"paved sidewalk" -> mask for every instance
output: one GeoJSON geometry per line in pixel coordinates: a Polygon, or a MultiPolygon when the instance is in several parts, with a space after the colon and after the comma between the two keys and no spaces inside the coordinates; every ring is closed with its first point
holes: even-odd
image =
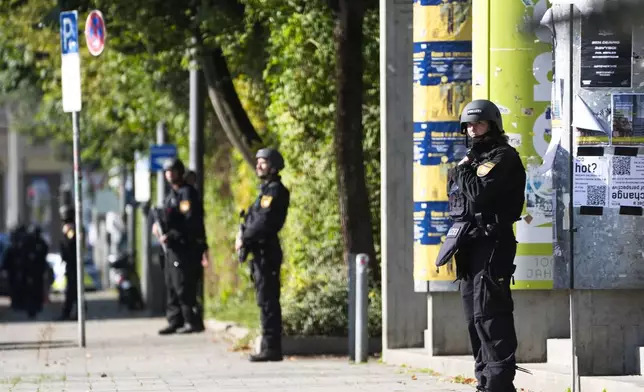
{"type": "MultiPolygon", "coordinates": [[[[232,352],[229,344],[208,333],[186,336],[157,337],[156,330],[164,325],[164,319],[126,319],[90,320],[87,324],[87,348],[79,349],[76,343],[77,330],[75,322],[24,321],[8,320],[8,312],[0,310],[0,391],[19,392],[152,391],[205,391],[209,392],[242,391],[291,391],[308,392],[332,390],[336,392],[353,391],[393,392],[398,391],[473,392],[472,386],[453,383],[421,373],[404,372],[401,368],[378,364],[375,359],[365,365],[350,365],[346,358],[291,358],[279,363],[253,364],[246,361],[246,353],[232,352]]],[[[90,319],[96,310],[90,302],[90,319]]]]}

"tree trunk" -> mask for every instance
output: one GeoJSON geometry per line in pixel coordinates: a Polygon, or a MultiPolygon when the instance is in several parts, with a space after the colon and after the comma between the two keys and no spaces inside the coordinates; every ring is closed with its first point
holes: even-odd
{"type": "Polygon", "coordinates": [[[337,91],[337,101],[336,124],[334,143],[338,189],[345,258],[350,254],[367,253],[370,257],[370,267],[374,277],[379,277],[379,270],[375,255],[370,205],[366,187],[363,148],[362,108],[363,104],[363,34],[364,0],[339,0],[338,18],[335,31],[337,47],[337,64],[336,69],[337,91]]]}
{"type": "Polygon", "coordinates": [[[237,94],[225,59],[220,48],[213,51],[205,51],[204,55],[200,57],[199,61],[204,73],[209,98],[223,130],[233,146],[239,151],[247,162],[254,168],[255,164],[252,148],[255,144],[261,143],[261,139],[249,119],[246,112],[241,103],[237,94]]]}

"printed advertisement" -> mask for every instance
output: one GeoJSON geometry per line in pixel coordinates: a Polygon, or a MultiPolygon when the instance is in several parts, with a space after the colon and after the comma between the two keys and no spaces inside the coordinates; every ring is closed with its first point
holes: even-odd
{"type": "Polygon", "coordinates": [[[465,137],[460,131],[460,127],[459,123],[453,122],[434,122],[432,123],[420,123],[414,124],[414,162],[423,165],[434,165],[443,164],[449,162],[458,162],[464,157],[467,151],[465,144],[465,137]]]}
{"type": "Polygon", "coordinates": [[[552,127],[558,127],[563,125],[562,121],[563,119],[563,112],[562,112],[564,96],[565,86],[565,80],[559,78],[554,81],[552,85],[553,90],[552,99],[552,127]]]}
{"type": "Polygon", "coordinates": [[[582,146],[597,146],[610,144],[610,126],[607,120],[607,116],[611,109],[607,108],[604,110],[597,112],[590,108],[583,98],[576,94],[573,106],[573,119],[572,126],[575,128],[576,144],[582,146]]]}
{"type": "Polygon", "coordinates": [[[590,22],[586,17],[582,20],[581,39],[581,57],[580,61],[581,71],[581,88],[599,88],[632,87],[632,32],[627,25],[621,29],[617,26],[601,26],[595,21],[590,22]]]}
{"type": "Polygon", "coordinates": [[[424,122],[435,121],[439,122],[458,121],[461,111],[471,98],[472,57],[470,41],[452,42],[414,43],[414,122],[424,122]]]}
{"type": "Polygon", "coordinates": [[[609,161],[607,156],[579,156],[575,157],[574,168],[574,177],[573,194],[574,206],[585,206],[608,207],[607,199],[608,193],[609,167],[609,161]]]}
{"type": "Polygon", "coordinates": [[[413,200],[421,202],[447,201],[447,172],[455,163],[448,163],[437,165],[421,165],[414,162],[413,169],[413,200]]]}
{"type": "Polygon", "coordinates": [[[414,17],[413,42],[439,41],[463,41],[472,39],[471,1],[467,0],[414,0],[413,17],[414,17]]]}
{"type": "Polygon", "coordinates": [[[644,94],[630,94],[612,94],[612,105],[611,109],[612,117],[612,145],[644,145],[644,94]]]}
{"type": "Polygon", "coordinates": [[[414,268],[414,278],[420,280],[452,280],[456,277],[452,261],[439,269],[435,265],[435,261],[438,255],[443,238],[450,227],[451,223],[448,213],[449,207],[447,202],[414,202],[414,254],[415,260],[421,260],[424,262],[416,262],[414,268]]]}
{"type": "Polygon", "coordinates": [[[631,206],[644,206],[644,156],[612,156],[612,166],[611,170],[612,176],[610,186],[610,207],[631,206]]]}
{"type": "Polygon", "coordinates": [[[430,202],[424,203],[415,203],[414,214],[414,221],[415,225],[414,232],[414,240],[419,242],[423,245],[440,245],[442,242],[442,238],[447,232],[451,225],[448,213],[449,209],[447,202],[430,202]]]}
{"type": "Polygon", "coordinates": [[[447,170],[465,155],[465,138],[460,132],[459,120],[462,109],[471,99],[472,57],[472,12],[470,0],[413,0],[413,107],[414,137],[413,190],[415,231],[414,254],[414,280],[453,281],[456,275],[451,262],[437,270],[434,264],[440,248],[441,238],[449,227],[447,215],[447,170]]]}
{"type": "Polygon", "coordinates": [[[526,196],[526,209],[532,220],[536,218],[544,221],[541,223],[552,222],[553,216],[553,206],[552,197],[554,190],[552,186],[552,171],[541,172],[541,159],[535,157],[527,158],[526,172],[527,176],[525,198],[526,196]]]}

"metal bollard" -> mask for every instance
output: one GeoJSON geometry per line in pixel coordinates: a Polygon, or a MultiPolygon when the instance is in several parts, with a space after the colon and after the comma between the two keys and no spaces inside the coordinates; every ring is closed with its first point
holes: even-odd
{"type": "Polygon", "coordinates": [[[366,362],[368,357],[368,278],[367,273],[368,269],[369,257],[367,254],[358,254],[356,257],[356,272],[355,313],[355,363],[366,362]]]}

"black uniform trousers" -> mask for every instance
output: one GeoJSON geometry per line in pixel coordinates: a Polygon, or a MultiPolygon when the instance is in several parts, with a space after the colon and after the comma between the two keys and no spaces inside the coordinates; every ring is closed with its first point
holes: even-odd
{"type": "Polygon", "coordinates": [[[23,277],[24,271],[19,271],[15,268],[10,271],[9,276],[9,286],[11,302],[11,308],[15,310],[23,309],[25,300],[25,292],[23,282],[23,277]]]}
{"type": "Polygon", "coordinates": [[[260,319],[262,330],[262,351],[269,350],[277,351],[281,353],[282,315],[280,301],[280,295],[281,287],[280,274],[282,255],[281,250],[277,247],[272,246],[267,248],[259,249],[256,253],[254,258],[251,262],[251,274],[254,283],[256,294],[256,301],[260,311],[260,319]]]}
{"type": "Polygon", "coordinates": [[[515,352],[518,347],[513,315],[513,302],[510,289],[510,282],[515,269],[514,262],[517,244],[510,225],[501,231],[496,238],[482,236],[471,240],[456,254],[458,274],[462,279],[460,287],[471,345],[475,361],[475,374],[480,386],[491,392],[515,392],[513,383],[516,370],[515,352]]]}
{"type": "Polygon", "coordinates": [[[44,271],[38,271],[37,269],[29,272],[31,276],[27,276],[25,284],[26,292],[26,296],[25,301],[26,309],[29,315],[32,316],[41,311],[43,307],[44,291],[44,271]]]}
{"type": "Polygon", "coordinates": [[[194,327],[199,327],[203,325],[197,305],[197,290],[199,274],[201,255],[198,251],[190,249],[175,250],[168,248],[165,259],[164,271],[165,275],[167,305],[166,308],[166,315],[169,325],[179,328],[187,323],[194,327]]]}
{"type": "Polygon", "coordinates": [[[77,280],[76,273],[71,274],[66,274],[65,298],[62,310],[62,317],[67,318],[71,316],[72,307],[77,301],[77,280]]]}

